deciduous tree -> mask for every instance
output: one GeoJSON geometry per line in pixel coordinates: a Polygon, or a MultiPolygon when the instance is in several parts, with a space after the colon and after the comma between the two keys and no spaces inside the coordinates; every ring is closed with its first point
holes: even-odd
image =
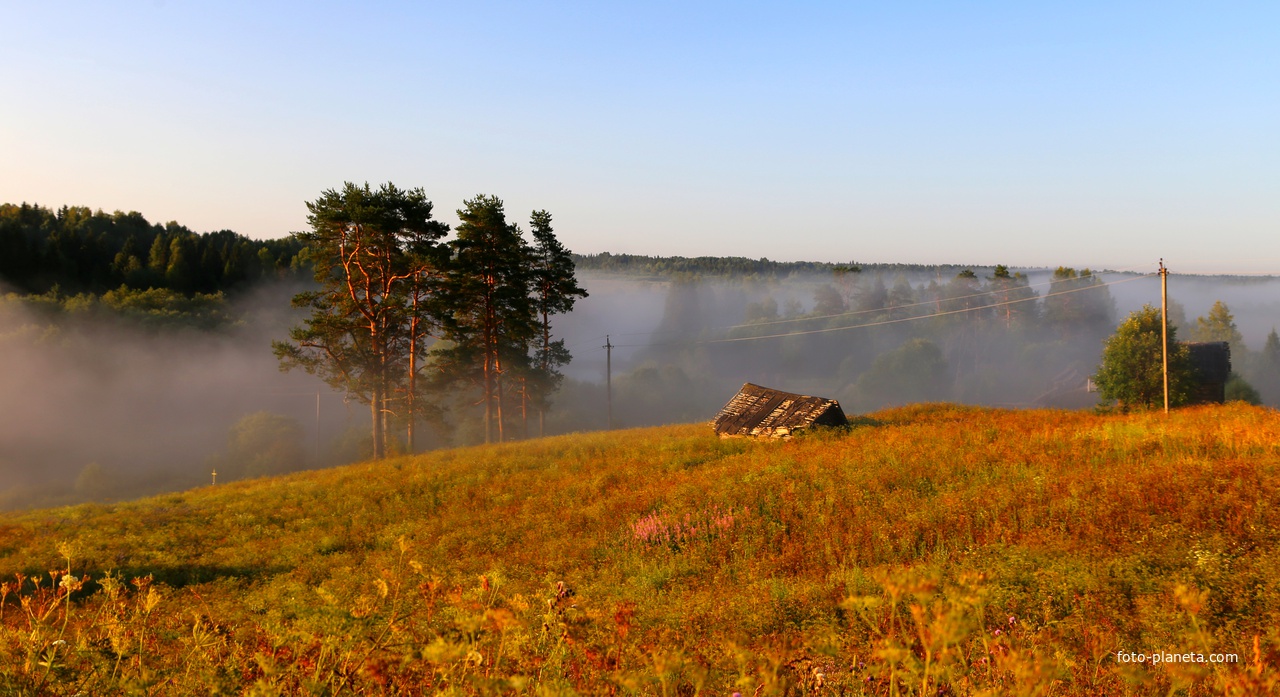
{"type": "MultiPolygon", "coordinates": [[[[1159,309],[1147,305],[1131,314],[1105,342],[1102,360],[1094,379],[1103,398],[1117,401],[1122,408],[1151,408],[1164,403],[1161,313],[1159,309]]],[[[1176,341],[1176,327],[1170,326],[1168,330],[1169,390],[1170,406],[1180,406],[1189,400],[1193,387],[1193,372],[1188,349],[1176,341]]]]}
{"type": "Polygon", "coordinates": [[[1229,343],[1234,356],[1239,356],[1243,348],[1243,338],[1227,305],[1219,300],[1214,303],[1207,316],[1198,317],[1195,326],[1192,331],[1192,340],[1202,342],[1223,341],[1229,343]]]}

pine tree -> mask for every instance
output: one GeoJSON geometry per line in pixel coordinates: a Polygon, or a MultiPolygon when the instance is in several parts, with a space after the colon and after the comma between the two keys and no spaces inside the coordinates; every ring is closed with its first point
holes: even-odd
{"type": "Polygon", "coordinates": [[[1280,337],[1274,327],[1266,338],[1263,348],[1258,357],[1257,366],[1257,376],[1258,388],[1265,403],[1273,406],[1280,405],[1280,337]]]}
{"type": "Polygon", "coordinates": [[[504,374],[528,365],[528,350],[538,330],[535,304],[531,296],[535,276],[530,266],[531,251],[518,226],[507,222],[502,201],[494,196],[480,195],[464,202],[464,208],[458,211],[460,223],[456,229],[457,238],[449,244],[453,253],[447,284],[451,312],[443,318],[444,334],[452,346],[440,354],[447,364],[446,381],[468,380],[479,386],[484,412],[484,442],[505,440],[504,406],[504,374]]]}
{"type": "Polygon", "coordinates": [[[1266,338],[1262,352],[1262,360],[1264,365],[1270,370],[1280,371],[1280,335],[1278,335],[1274,327],[1266,338]]]}
{"type": "Polygon", "coordinates": [[[1110,293],[1099,278],[1088,269],[1078,271],[1069,267],[1058,267],[1050,280],[1050,288],[1043,301],[1043,321],[1066,335],[1083,330],[1096,332],[1100,335],[1111,327],[1115,313],[1115,305],[1110,293]]]}
{"type": "Polygon", "coordinates": [[[394,388],[402,383],[412,342],[406,341],[406,298],[414,279],[421,276],[432,257],[412,252],[431,246],[447,233],[448,227],[431,219],[433,206],[421,189],[401,190],[388,182],[375,190],[346,183],[341,191],[326,189],[316,201],[308,203],[310,231],[294,234],[309,246],[320,290],[302,293],[294,297],[294,305],[312,310],[310,318],[290,332],[290,341],[272,344],[284,370],[298,366],[370,405],[374,458],[385,455],[394,388]]]}
{"type": "Polygon", "coordinates": [[[563,339],[552,341],[550,316],[570,312],[577,299],[587,297],[587,292],[577,283],[572,255],[556,238],[553,231],[551,214],[544,210],[532,212],[530,225],[534,243],[532,250],[533,289],[540,333],[539,342],[535,350],[533,364],[537,370],[527,382],[525,393],[538,409],[539,433],[545,436],[545,417],[547,397],[560,383],[564,376],[558,370],[570,361],[571,355],[565,347],[563,339]]]}
{"type": "Polygon", "coordinates": [[[1037,295],[1029,286],[1029,279],[1022,272],[1011,273],[1006,265],[997,265],[992,276],[989,280],[997,315],[1007,328],[1011,328],[1016,324],[1024,323],[1034,319],[1036,315],[1036,303],[1031,300],[1037,295]]]}

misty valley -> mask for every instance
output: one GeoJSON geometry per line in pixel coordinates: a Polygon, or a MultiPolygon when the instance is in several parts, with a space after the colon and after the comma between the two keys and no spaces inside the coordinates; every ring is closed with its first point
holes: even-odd
{"type": "MultiPolygon", "coordinates": [[[[732,257],[693,259],[600,255],[574,257],[584,296],[551,327],[570,358],[540,420],[506,397],[504,439],[605,429],[610,411],[617,428],[706,421],[745,382],[838,399],[851,414],[916,402],[941,401],[1012,408],[1092,408],[1100,401],[1088,388],[1106,339],[1126,313],[1159,301],[1158,280],[1146,273],[964,266],[786,263],[732,257]]],[[[119,499],[210,484],[232,480],[359,461],[372,455],[367,406],[302,371],[282,372],[271,347],[306,317],[289,299],[314,287],[298,249],[223,235],[223,275],[199,273],[204,237],[170,223],[167,229],[133,217],[64,209],[56,215],[68,238],[96,221],[128,240],[101,272],[86,258],[24,265],[9,241],[8,291],[0,301],[4,422],[0,423],[0,506],[11,509],[119,499]]],[[[1280,309],[1280,282],[1270,278],[1175,276],[1171,283],[1171,320],[1183,338],[1230,341],[1233,371],[1258,402],[1280,403],[1280,359],[1273,332],[1280,309]],[[1212,318],[1215,302],[1230,314],[1212,318]]],[[[433,409],[419,417],[416,451],[484,442],[483,414],[472,391],[452,383],[423,393],[433,409]]],[[[389,420],[389,453],[405,451],[404,418],[389,420]]],[[[86,246],[54,237],[42,261],[86,246]]],[[[34,214],[9,205],[10,221],[34,214]]]]}
{"type": "Polygon", "coordinates": [[[1153,268],[1114,270],[807,262],[572,253],[556,240],[549,211],[533,211],[526,231],[493,195],[466,199],[455,228],[438,223],[422,190],[346,185],[309,203],[311,231],[269,241],[148,223],[140,214],[0,205],[0,544],[0,694],[74,694],[1063,694],[1275,692],[1280,636],[1276,634],[1279,422],[1268,405],[1280,402],[1280,282],[1273,278],[1158,275],[1153,268]],[[1157,408],[1166,357],[1171,414],[1157,408]],[[1147,655],[1189,664],[1146,670],[1147,655]],[[725,424],[718,435],[709,423],[730,397],[725,424]]]}

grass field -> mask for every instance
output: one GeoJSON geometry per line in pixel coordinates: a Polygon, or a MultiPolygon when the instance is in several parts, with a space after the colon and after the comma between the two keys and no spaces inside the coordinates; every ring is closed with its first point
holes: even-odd
{"type": "Polygon", "coordinates": [[[591,434],[468,449],[200,489],[131,502],[0,515],[0,694],[651,694],[659,695],[869,694],[1273,694],[1280,683],[1280,413],[1237,405],[1125,416],[921,405],[877,413],[853,428],[779,442],[719,441],[704,424],[591,434]]]}

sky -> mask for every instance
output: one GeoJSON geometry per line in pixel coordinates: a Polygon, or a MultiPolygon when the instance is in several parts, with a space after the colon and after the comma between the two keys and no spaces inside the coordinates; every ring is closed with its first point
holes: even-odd
{"type": "Polygon", "coordinates": [[[1160,257],[1177,273],[1280,273],[1280,3],[960,2],[583,2],[83,2],[0,0],[6,31],[0,46],[0,201],[138,211],[154,222],[177,221],[199,231],[229,229],[261,239],[305,228],[306,202],[349,181],[423,188],[447,223],[466,199],[481,193],[501,196],[511,219],[525,223],[534,208],[551,211],[559,238],[574,252],[765,257],[778,260],[938,263],[1152,270],[1160,257]]]}

